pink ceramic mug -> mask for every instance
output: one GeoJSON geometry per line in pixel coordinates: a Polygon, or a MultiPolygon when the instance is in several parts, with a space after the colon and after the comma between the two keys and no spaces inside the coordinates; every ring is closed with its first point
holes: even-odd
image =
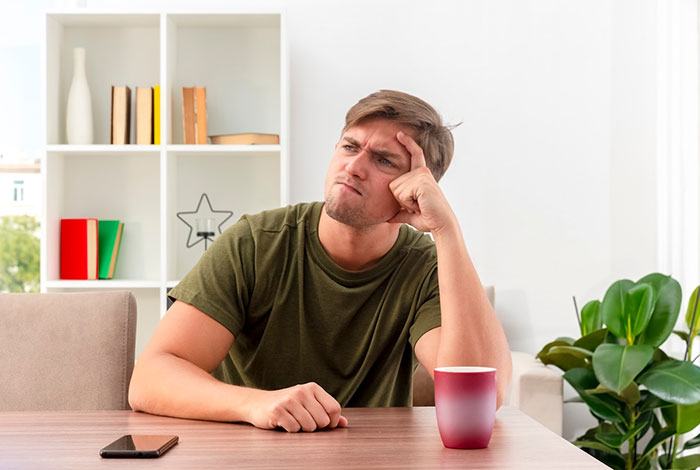
{"type": "Polygon", "coordinates": [[[496,369],[487,367],[442,367],[434,369],[435,400],[438,426],[441,438],[445,447],[452,448],[484,448],[488,446],[494,425],[496,408],[496,369]]]}

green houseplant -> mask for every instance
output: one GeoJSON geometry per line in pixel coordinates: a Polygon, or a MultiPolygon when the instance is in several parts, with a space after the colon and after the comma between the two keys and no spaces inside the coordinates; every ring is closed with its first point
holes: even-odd
{"type": "Polygon", "coordinates": [[[629,470],[667,468],[690,469],[700,467],[700,455],[685,452],[700,445],[700,435],[693,437],[680,446],[681,436],[693,430],[700,422],[700,368],[694,364],[697,357],[692,358],[692,342],[698,332],[698,288],[694,291],[689,301],[685,321],[689,331],[673,331],[681,308],[681,286],[672,277],[654,272],[634,282],[626,279],[614,282],[607,290],[602,301],[594,300],[585,304],[578,315],[581,335],[578,339],[563,337],[546,344],[537,356],[543,363],[555,365],[564,372],[564,378],[578,393],[577,401],[584,401],[599,423],[573,442],[612,468],[629,470]],[[683,360],[669,357],[660,347],[673,332],[687,342],[683,360]]]}

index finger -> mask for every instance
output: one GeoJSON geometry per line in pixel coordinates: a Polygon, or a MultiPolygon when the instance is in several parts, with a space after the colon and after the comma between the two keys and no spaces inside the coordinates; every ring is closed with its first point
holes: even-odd
{"type": "Polygon", "coordinates": [[[405,133],[400,130],[397,134],[397,139],[409,152],[411,156],[411,171],[421,167],[427,167],[426,163],[423,150],[415,141],[412,137],[405,133]]]}

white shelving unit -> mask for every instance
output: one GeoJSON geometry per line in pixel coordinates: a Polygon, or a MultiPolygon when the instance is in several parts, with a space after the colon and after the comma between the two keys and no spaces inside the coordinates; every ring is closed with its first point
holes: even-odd
{"type": "MultiPolygon", "coordinates": [[[[288,63],[285,16],[279,8],[262,10],[195,12],[126,12],[46,11],[42,57],[44,118],[42,167],[43,193],[41,252],[41,286],[43,292],[125,289],[134,292],[138,304],[137,351],[139,355],[167,307],[167,292],[187,273],[203,253],[203,243],[186,249],[189,228],[176,217],[177,212],[194,210],[202,193],[207,193],[214,209],[234,211],[222,229],[234,223],[241,215],[288,204],[288,101],[288,63]],[[85,281],[60,280],[59,274],[60,218],[121,219],[125,227],[114,280],[85,281]],[[134,94],[135,87],[161,85],[161,145],[109,145],[111,85],[128,85],[134,94]],[[280,134],[280,145],[254,146],[216,145],[183,145],[181,87],[202,86],[207,88],[208,135],[255,132],[280,134]],[[86,73],[91,92],[95,145],[67,145],[65,134],[66,101],[72,77],[72,48],[86,48],[86,73]]],[[[136,137],[132,110],[132,143],[136,137]]]]}

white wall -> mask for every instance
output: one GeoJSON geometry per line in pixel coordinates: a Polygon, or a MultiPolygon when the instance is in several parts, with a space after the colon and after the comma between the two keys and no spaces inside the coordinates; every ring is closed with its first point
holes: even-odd
{"type": "Polygon", "coordinates": [[[497,306],[513,348],[533,352],[555,336],[577,334],[572,295],[580,302],[602,297],[605,287],[617,277],[638,277],[655,269],[655,87],[653,2],[487,0],[478,2],[359,2],[294,2],[289,9],[291,50],[292,130],[292,201],[319,199],[326,163],[343,122],[344,111],[360,97],[379,88],[397,88],[421,96],[434,105],[451,122],[464,121],[455,131],[456,157],[442,184],[460,220],[471,253],[484,282],[496,286],[497,306]]]}
{"type": "MultiPolygon", "coordinates": [[[[325,170],[347,109],[360,98],[383,87],[414,93],[434,105],[450,123],[463,122],[455,131],[456,157],[442,184],[461,223],[470,252],[484,283],[496,285],[497,308],[513,349],[535,352],[555,336],[578,334],[571,296],[576,294],[580,308],[587,299],[602,298],[605,289],[615,278],[637,278],[656,269],[656,44],[655,0],[507,0],[437,1],[298,0],[282,2],[256,2],[251,4],[287,5],[291,64],[291,202],[321,199],[325,170]]],[[[124,1],[122,7],[166,7],[166,1],[124,1]]],[[[230,1],[196,1],[196,9],[229,5],[230,1]]],[[[579,421],[568,419],[565,436],[572,438],[579,421]]],[[[193,8],[191,1],[167,1],[167,7],[193,8]]],[[[112,7],[113,1],[86,1],[88,7],[112,7]]]]}

